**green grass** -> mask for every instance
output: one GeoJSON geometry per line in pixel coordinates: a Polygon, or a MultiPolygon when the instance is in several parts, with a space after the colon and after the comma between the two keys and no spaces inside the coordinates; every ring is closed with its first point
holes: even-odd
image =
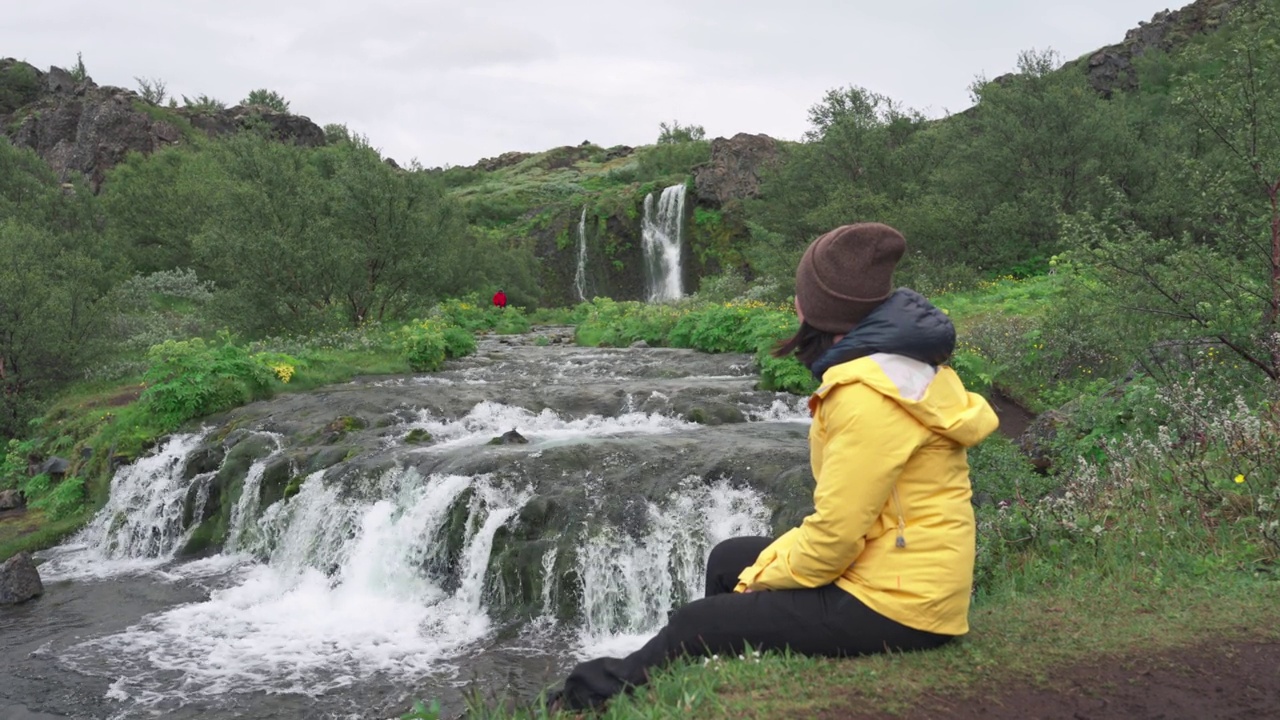
{"type": "Polygon", "coordinates": [[[966,326],[980,320],[995,317],[1037,317],[1060,295],[1063,281],[1059,276],[1045,275],[1018,280],[1008,277],[980,282],[977,288],[963,292],[949,293],[932,298],[932,302],[938,307],[946,311],[957,327],[958,332],[963,333],[966,326]]]}
{"type": "MultiPolygon", "coordinates": [[[[1006,595],[977,604],[971,612],[971,631],[967,636],[937,651],[839,660],[777,654],[679,664],[655,675],[654,681],[631,696],[616,698],[599,717],[610,719],[699,717],[721,718],[765,718],[885,712],[899,714],[918,709],[941,696],[953,701],[1017,687],[1053,688],[1056,668],[1093,663],[1103,658],[1138,657],[1189,646],[1235,639],[1263,642],[1280,639],[1280,589],[1274,581],[1238,576],[1207,578],[1203,582],[1154,592],[1141,581],[1121,582],[1110,576],[1085,574],[1040,593],[1006,595]]],[[[498,698],[472,698],[467,717],[496,720],[549,717],[545,712],[503,709],[498,698]]]]}
{"type": "Polygon", "coordinates": [[[80,512],[57,521],[47,522],[39,509],[31,509],[19,516],[0,519],[0,562],[23,551],[32,552],[58,544],[76,532],[93,517],[96,510],[86,507],[80,512]]]}

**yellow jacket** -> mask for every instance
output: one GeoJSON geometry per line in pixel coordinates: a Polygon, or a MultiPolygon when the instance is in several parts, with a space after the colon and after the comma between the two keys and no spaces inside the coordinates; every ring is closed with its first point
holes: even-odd
{"type": "Polygon", "coordinates": [[[942,635],[966,634],[975,550],[975,529],[966,449],[979,443],[999,426],[994,413],[983,397],[967,392],[954,370],[883,352],[833,366],[823,374],[822,385],[808,402],[813,419],[809,437],[812,469],[815,478],[814,511],[798,526],[777,539],[739,577],[738,591],[821,587],[833,582],[878,613],[909,627],[942,635]]]}

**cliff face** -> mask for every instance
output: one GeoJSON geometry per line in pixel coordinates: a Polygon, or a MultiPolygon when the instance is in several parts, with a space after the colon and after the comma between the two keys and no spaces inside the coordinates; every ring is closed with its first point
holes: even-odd
{"type": "Polygon", "coordinates": [[[323,129],[304,117],[272,112],[263,108],[238,106],[208,113],[188,108],[165,108],[152,104],[128,89],[98,85],[89,78],[78,80],[62,68],[52,67],[46,72],[14,59],[0,59],[0,130],[14,145],[30,148],[40,155],[64,182],[81,175],[96,193],[108,171],[132,152],[147,153],[188,140],[192,131],[217,136],[236,132],[252,125],[264,129],[277,140],[312,146],[325,144],[323,129]]]}
{"type": "Polygon", "coordinates": [[[1082,66],[1091,86],[1108,98],[1116,91],[1125,92],[1137,89],[1138,81],[1134,61],[1146,53],[1153,51],[1170,52],[1175,51],[1193,37],[1212,32],[1218,28],[1232,8],[1251,0],[1198,0],[1178,10],[1166,10],[1156,14],[1150,22],[1143,23],[1128,32],[1123,42],[1103,48],[1072,64],[1082,66]]]}

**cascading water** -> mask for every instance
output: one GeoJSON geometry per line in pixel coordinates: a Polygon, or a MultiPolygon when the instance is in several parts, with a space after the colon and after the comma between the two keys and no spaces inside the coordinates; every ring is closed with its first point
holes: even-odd
{"type": "Polygon", "coordinates": [[[578,556],[578,570],[582,583],[582,623],[579,656],[622,655],[635,650],[665,623],[669,610],[703,595],[705,587],[705,563],[712,548],[721,541],[743,535],[767,535],[769,513],[758,495],[751,490],[735,488],[723,480],[709,487],[699,484],[699,478],[689,478],[680,492],[671,494],[662,505],[649,504],[647,510],[649,529],[641,538],[631,537],[609,526],[587,539],[578,556]]]}
{"type": "Polygon", "coordinates": [[[0,658],[0,718],[14,696],[32,709],[85,718],[371,717],[395,717],[417,696],[458,703],[461,683],[507,688],[518,699],[552,683],[579,657],[630,652],[661,626],[670,610],[702,594],[704,561],[714,544],[731,536],[767,534],[779,500],[762,501],[772,475],[805,460],[802,400],[755,389],[748,356],[715,356],[676,350],[580,349],[527,341],[514,352],[508,338],[486,338],[480,354],[422,382],[355,383],[315,395],[287,394],[234,423],[258,431],[175,435],[113,479],[110,501],[74,542],[44,554],[48,594],[36,608],[55,614],[69,592],[78,601],[68,632],[53,638],[36,629],[5,630],[14,651],[0,658]],[[312,442],[335,416],[364,413],[370,407],[386,413],[323,449],[345,459],[316,470],[312,442]],[[223,529],[221,553],[193,561],[182,554],[200,520],[223,529]],[[516,427],[528,444],[490,447],[490,441],[516,427]],[[739,418],[717,426],[690,422],[693,409],[710,418],[739,418]],[[31,682],[3,678],[45,677],[41,698],[30,695],[31,682]]]}
{"type": "Polygon", "coordinates": [[[201,496],[212,473],[198,474],[191,478],[185,477],[189,456],[201,444],[202,434],[178,434],[170,437],[155,453],[117,471],[112,480],[109,500],[93,521],[57,552],[40,572],[48,579],[103,576],[155,567],[172,559],[187,534],[183,526],[183,516],[189,493],[195,492],[194,502],[201,506],[206,498],[201,496]]]}
{"type": "Polygon", "coordinates": [[[292,691],[315,695],[330,692],[377,674],[406,680],[442,670],[442,661],[489,632],[489,619],[482,600],[493,535],[528,501],[529,493],[491,484],[484,477],[438,476],[423,479],[411,470],[392,470],[376,480],[382,500],[344,499],[341,485],[325,483],[323,471],[309,476],[293,499],[272,505],[257,523],[259,543],[270,551],[267,564],[244,564],[233,586],[214,591],[206,602],[185,605],[151,617],[123,632],[73,646],[63,660],[87,675],[103,672],[122,677],[113,687],[114,696],[160,713],[183,701],[163,691],[172,673],[181,673],[183,694],[200,696],[279,691],[284,668],[292,691]],[[461,551],[460,584],[450,593],[423,569],[428,555],[442,543],[441,533],[456,501],[470,489],[471,530],[461,551]]]}
{"type": "Polygon", "coordinates": [[[662,302],[680,299],[683,295],[682,265],[681,260],[686,186],[681,184],[665,188],[656,201],[652,193],[645,197],[642,225],[642,247],[645,260],[648,297],[649,302],[662,302]]]}
{"type": "Polygon", "coordinates": [[[586,295],[586,263],[587,257],[586,234],[586,225],[587,209],[584,205],[578,226],[577,265],[575,275],[575,289],[579,300],[584,302],[588,299],[586,295]]]}

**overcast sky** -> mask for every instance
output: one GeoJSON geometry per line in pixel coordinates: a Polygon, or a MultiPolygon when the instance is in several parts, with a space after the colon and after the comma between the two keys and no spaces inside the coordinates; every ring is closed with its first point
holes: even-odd
{"type": "Polygon", "coordinates": [[[290,100],[293,111],[322,124],[343,122],[401,163],[416,158],[426,166],[463,165],[510,150],[535,151],[588,140],[603,145],[651,143],[664,119],[703,125],[710,137],[744,131],[797,140],[806,128],[806,112],[828,89],[856,83],[936,116],[968,107],[968,87],[976,75],[994,77],[1013,69],[1019,50],[1053,48],[1069,59],[1122,39],[1126,30],[1169,6],[1168,0],[975,0],[875,0],[655,0],[621,3],[604,0],[364,0],[113,0],[42,0],[8,3],[0,29],[0,56],[14,56],[40,67],[72,65],[78,50],[97,83],[134,87],[137,76],[163,79],[174,94],[207,94],[234,105],[256,87],[272,88],[290,100]]]}

